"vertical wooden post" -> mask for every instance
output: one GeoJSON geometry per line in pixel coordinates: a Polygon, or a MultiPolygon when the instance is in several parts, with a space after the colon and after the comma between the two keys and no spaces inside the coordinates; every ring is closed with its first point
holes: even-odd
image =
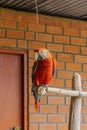
{"type": "MultiPolygon", "coordinates": [[[[70,123],[69,130],[80,130],[80,123],[81,109],[81,105],[82,99],[81,95],[77,97],[72,97],[71,100],[71,108],[70,119],[70,123]]],[[[74,75],[73,84],[73,90],[77,90],[76,91],[78,90],[79,92],[83,90],[82,89],[81,78],[79,74],[75,73],[74,75]]]]}

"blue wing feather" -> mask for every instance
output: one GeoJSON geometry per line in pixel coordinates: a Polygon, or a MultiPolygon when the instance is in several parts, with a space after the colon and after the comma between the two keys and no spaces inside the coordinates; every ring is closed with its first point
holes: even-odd
{"type": "Polygon", "coordinates": [[[32,84],[34,84],[34,73],[37,66],[37,63],[35,61],[34,64],[32,68],[32,84]]]}
{"type": "Polygon", "coordinates": [[[53,70],[52,75],[53,77],[56,72],[56,62],[54,58],[52,58],[53,64],[53,70]]]}
{"type": "Polygon", "coordinates": [[[52,74],[53,77],[56,72],[56,69],[55,66],[52,74]]]}

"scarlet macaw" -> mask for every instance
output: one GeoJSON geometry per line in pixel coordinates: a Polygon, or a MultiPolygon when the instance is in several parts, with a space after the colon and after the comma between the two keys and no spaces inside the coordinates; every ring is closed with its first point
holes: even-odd
{"type": "Polygon", "coordinates": [[[55,69],[56,63],[53,57],[49,51],[47,49],[43,48],[38,48],[34,50],[35,55],[33,56],[35,56],[35,60],[34,64],[32,68],[32,90],[35,100],[35,108],[37,111],[38,107],[38,99],[39,101],[41,97],[39,94],[38,96],[37,89],[40,85],[47,85],[51,80],[54,75],[55,71],[56,67],[55,69]]]}

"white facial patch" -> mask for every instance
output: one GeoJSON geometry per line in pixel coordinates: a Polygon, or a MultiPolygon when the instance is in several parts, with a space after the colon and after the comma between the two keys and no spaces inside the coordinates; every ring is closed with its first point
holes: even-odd
{"type": "Polygon", "coordinates": [[[39,53],[43,59],[46,59],[47,57],[47,51],[45,50],[40,50],[39,53]]]}

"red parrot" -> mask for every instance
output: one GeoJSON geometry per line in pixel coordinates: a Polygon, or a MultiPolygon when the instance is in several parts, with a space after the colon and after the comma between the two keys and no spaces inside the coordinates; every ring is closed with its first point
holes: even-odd
{"type": "Polygon", "coordinates": [[[56,67],[55,69],[56,63],[52,55],[47,49],[43,48],[38,48],[34,50],[35,61],[33,66],[32,69],[32,90],[35,100],[35,108],[37,111],[38,107],[38,101],[41,97],[38,95],[37,90],[38,86],[43,85],[47,85],[51,80],[54,75],[55,71],[56,67]]]}

